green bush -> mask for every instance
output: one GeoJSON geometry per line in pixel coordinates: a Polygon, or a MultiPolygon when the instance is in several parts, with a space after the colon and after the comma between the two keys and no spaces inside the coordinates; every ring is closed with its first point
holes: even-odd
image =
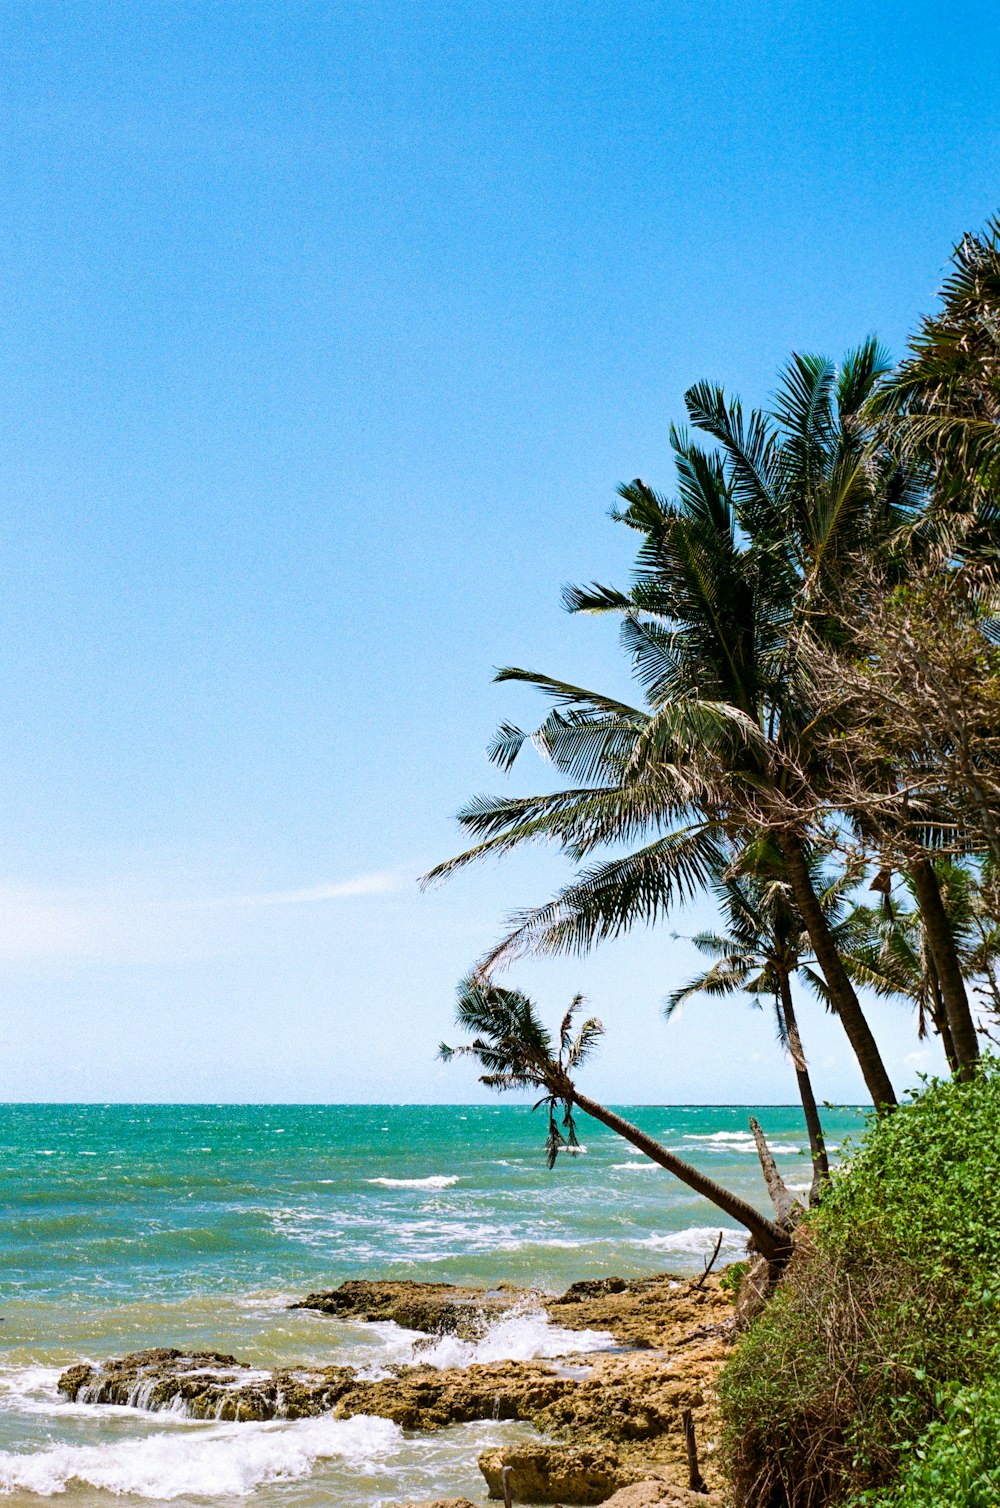
{"type": "Polygon", "coordinates": [[[737,1508],[823,1508],[896,1483],[902,1454],[913,1447],[960,1387],[979,1384],[996,1371],[1000,1344],[1000,1065],[989,1059],[967,1084],[931,1082],[919,1097],[888,1117],[870,1121],[864,1140],[835,1179],[821,1209],[802,1227],[797,1251],[774,1297],[739,1343],[720,1380],[724,1448],[737,1508]]]}
{"type": "Polygon", "coordinates": [[[933,1421],[917,1445],[902,1458],[899,1486],[885,1493],[869,1494],[859,1501],[858,1508],[977,1508],[996,1508],[1000,1501],[1000,1383],[994,1381],[981,1390],[964,1389],[947,1402],[942,1417],[933,1421]]]}

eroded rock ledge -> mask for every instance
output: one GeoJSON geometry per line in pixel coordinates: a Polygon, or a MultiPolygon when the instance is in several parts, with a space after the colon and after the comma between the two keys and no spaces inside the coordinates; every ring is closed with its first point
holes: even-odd
{"type": "MultiPolygon", "coordinates": [[[[692,1410],[705,1453],[703,1468],[711,1481],[712,1383],[732,1326],[732,1307],[714,1277],[702,1286],[665,1276],[630,1282],[617,1278],[575,1284],[557,1299],[512,1289],[482,1291],[441,1284],[351,1282],[330,1293],[311,1295],[297,1306],[344,1318],[392,1320],[411,1329],[474,1339],[511,1306],[543,1305],[553,1323],[569,1329],[609,1331],[619,1346],[549,1361],[504,1361],[444,1369],[417,1363],[387,1369],[389,1375],[373,1380],[346,1366],[256,1369],[227,1354],[160,1348],[138,1352],[97,1365],[82,1364],[69,1368],[58,1381],[61,1393],[72,1401],[182,1412],[192,1418],[231,1421],[302,1418],[328,1413],[343,1419],[360,1413],[384,1417],[408,1429],[431,1430],[482,1419],[516,1420],[530,1424],[551,1439],[572,1441],[572,1446],[531,1446],[518,1470],[525,1480],[521,1501],[554,1501],[530,1495],[532,1471],[566,1484],[562,1502],[597,1502],[645,1476],[660,1478],[663,1487],[685,1481],[681,1410],[692,1410]],[[588,1489],[578,1484],[573,1497],[569,1456],[582,1450],[594,1455],[588,1489]]],[[[487,1480],[497,1462],[482,1463],[487,1480]]]]}
{"type": "Polygon", "coordinates": [[[494,1290],[462,1287],[446,1283],[351,1280],[330,1291],[310,1294],[289,1308],[313,1310],[337,1318],[365,1321],[392,1321],[404,1328],[435,1334],[453,1334],[463,1339],[477,1339],[489,1325],[513,1307],[522,1305],[533,1291],[504,1286],[494,1290]]]}

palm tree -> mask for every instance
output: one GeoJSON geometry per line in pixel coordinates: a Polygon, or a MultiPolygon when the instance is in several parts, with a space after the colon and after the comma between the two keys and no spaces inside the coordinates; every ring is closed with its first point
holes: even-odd
{"type": "MultiPolygon", "coordinates": [[[[730,875],[711,886],[726,927],[724,932],[703,931],[691,939],[700,952],[713,960],[711,966],[671,993],[664,1008],[668,1020],[684,1002],[702,994],[717,998],[739,993],[748,994],[759,1010],[763,999],[769,999],[774,1011],[778,1039],[792,1059],[809,1139],[813,1170],[810,1204],[817,1204],[829,1167],[821,1122],[800,1037],[791,986],[792,978],[800,972],[824,998],[826,986],[811,967],[813,961],[806,931],[780,872],[762,873],[759,861],[755,870],[730,875]]],[[[823,887],[819,856],[811,855],[813,882],[829,921],[836,922],[845,889],[856,881],[852,872],[823,887]]]]}
{"type": "Polygon", "coordinates": [[[910,454],[925,459],[933,469],[936,495],[947,513],[965,514],[970,523],[983,525],[995,551],[1000,485],[1000,218],[993,217],[980,234],[966,234],[952,252],[951,269],[941,289],[941,307],[935,315],[924,319],[910,345],[910,354],[874,395],[869,405],[869,416],[885,423],[887,437],[910,454]]]}
{"type": "MultiPolygon", "coordinates": [[[[909,503],[898,469],[867,451],[857,415],[886,365],[880,349],[869,341],[838,370],[818,358],[796,357],[788,364],[774,414],[754,412],[744,421],[740,405],[704,383],[686,395],[691,420],[711,435],[718,448],[711,453],[672,430],[679,497],[668,501],[639,480],[619,490],[626,505],[613,516],[640,535],[635,574],[629,592],[596,586],[566,592],[569,610],[620,614],[622,642],[643,695],[638,706],[544,675],[510,667],[496,678],[532,683],[550,698],[554,708],[529,740],[571,784],[555,793],[523,798],[476,797],[458,816],[476,844],[426,877],[439,878],[465,864],[536,839],[555,840],[581,869],[552,902],[514,914],[510,932],[480,965],[485,972],[521,954],[581,951],[642,921],[653,922],[723,873],[734,855],[769,833],[783,855],[786,876],[837,1015],[843,1023],[876,1106],[891,1107],[896,1100],[871,1030],[843,965],[810,875],[808,830],[801,813],[825,775],[813,724],[806,648],[818,634],[835,632],[830,600],[846,592],[852,552],[895,527],[909,503]],[[587,864],[602,847],[635,844],[640,847],[587,864]]],[[[504,723],[489,752],[507,770],[529,741],[522,729],[504,723]]]]}
{"type": "MultiPolygon", "coordinates": [[[[918,1038],[926,1037],[928,1019],[939,1035],[951,1070],[957,1077],[969,1070],[969,1061],[956,1041],[939,964],[939,953],[923,901],[926,882],[911,871],[903,876],[902,890],[893,894],[887,882],[878,906],[855,905],[840,928],[845,966],[855,983],[882,997],[910,999],[918,1011],[918,1038]]],[[[982,887],[969,866],[940,858],[932,869],[942,920],[965,990],[965,980],[979,979],[987,998],[996,998],[995,966],[1000,950],[1000,931],[982,903],[982,887]]]]}
{"type": "Polygon", "coordinates": [[[461,986],[456,1016],[459,1026],[475,1035],[470,1043],[454,1048],[442,1044],[440,1054],[447,1060],[459,1055],[474,1057],[485,1070],[479,1081],[498,1092],[529,1088],[543,1093],[539,1103],[548,1113],[547,1160],[551,1169],[562,1146],[577,1146],[574,1106],[616,1133],[747,1229],[757,1249],[770,1263],[780,1264],[791,1254],[790,1232],[680,1158],[612,1110],[585,1095],[572,1078],[604,1032],[598,1018],[588,1018],[574,1035],[574,1020],[583,1003],[581,995],[574,998],[561,1023],[556,1044],[529,997],[520,992],[471,979],[461,986]]]}

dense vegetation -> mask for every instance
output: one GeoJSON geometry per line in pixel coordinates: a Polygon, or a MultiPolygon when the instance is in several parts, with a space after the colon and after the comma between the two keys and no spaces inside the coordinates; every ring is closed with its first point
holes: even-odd
{"type": "MultiPolygon", "coordinates": [[[[526,954],[580,953],[639,924],[656,923],[699,892],[716,898],[722,925],[695,940],[712,963],[666,1002],[739,993],[770,1005],[795,1072],[813,1154],[812,1214],[793,1207],[762,1142],[758,1146],[776,1213],[773,1221],[702,1178],[702,1192],[746,1225],[775,1292],[728,1367],[723,1392],[733,1489],[740,1508],[845,1503],[860,1493],[879,1508],[996,1502],[1000,1424],[996,1372],[1000,1278],[1000,1230],[993,1189],[1000,1171],[1000,1076],[980,1050],[1000,1024],[1000,220],[956,246],[937,312],[922,321],[900,366],[870,339],[840,361],[795,353],[784,367],[772,407],[748,412],[722,388],[702,381],[686,393],[688,428],[671,429],[676,492],[668,497],[638,478],[620,488],[615,518],[636,536],[635,571],[626,589],[596,584],[566,589],[568,610],[615,617],[636,690],[629,701],[547,674],[510,667],[497,677],[537,687],[551,708],[533,732],[504,722],[489,749],[494,764],[507,771],[530,746],[555,768],[557,787],[532,797],[477,796],[458,816],[472,845],[427,878],[539,840],[557,845],[574,869],[556,897],[520,910],[464,987],[460,1017],[493,1087],[538,1085],[550,1106],[550,1149],[579,1108],[612,1125],[612,1112],[579,1092],[573,1070],[601,1028],[588,1022],[583,1043],[549,1037],[527,998],[495,984],[495,972],[526,954]],[[804,987],[840,1020],[877,1112],[848,1172],[831,1180],[795,991],[804,987]],[[952,1076],[901,1108],[865,1011],[867,992],[912,1005],[918,1036],[938,1035],[952,1076]]],[[[680,1163],[671,1170],[697,1188],[698,1171],[680,1163]]]]}
{"type": "Polygon", "coordinates": [[[1000,1485],[995,1381],[1000,1353],[1000,1065],[990,1058],[969,1080],[930,1084],[914,1102],[874,1124],[846,1170],[834,1178],[820,1208],[800,1230],[795,1253],[773,1298],[740,1342],[722,1377],[725,1447],[738,1503],[812,1505],[851,1501],[857,1493],[893,1482],[902,1460],[908,1479],[900,1497],[880,1494],[866,1501],[888,1504],[975,1504],[976,1497],[924,1492],[933,1469],[969,1471],[972,1453],[962,1434],[972,1409],[970,1388],[984,1388],[994,1407],[974,1426],[988,1431],[982,1454],[1000,1485]]]}

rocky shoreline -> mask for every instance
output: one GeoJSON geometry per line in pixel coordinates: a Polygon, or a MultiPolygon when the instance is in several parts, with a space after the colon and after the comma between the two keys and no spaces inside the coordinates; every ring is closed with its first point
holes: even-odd
{"type": "Polygon", "coordinates": [[[380,1377],[365,1376],[348,1366],[257,1369],[228,1354],[160,1348],[138,1352],[97,1365],[79,1364],[62,1373],[58,1389],[69,1401],[181,1412],[192,1418],[231,1421],[377,1415],[410,1430],[432,1430],[482,1419],[517,1420],[534,1428],[546,1441],[484,1452],[479,1461],[491,1497],[502,1497],[501,1471],[507,1465],[514,1501],[577,1504],[608,1502],[616,1508],[639,1508],[646,1503],[714,1503],[719,1498],[690,1492],[682,1414],[691,1411],[706,1485],[715,1488],[713,1383],[734,1328],[732,1305],[717,1276],[688,1280],[665,1275],[629,1281],[614,1277],[575,1284],[559,1297],[507,1287],[487,1291],[438,1283],[353,1281],[293,1304],[341,1320],[388,1321],[432,1337],[481,1338],[492,1325],[516,1309],[539,1309],[564,1330],[607,1332],[615,1345],[551,1360],[482,1362],[443,1368],[419,1362],[388,1367],[380,1377]]]}

